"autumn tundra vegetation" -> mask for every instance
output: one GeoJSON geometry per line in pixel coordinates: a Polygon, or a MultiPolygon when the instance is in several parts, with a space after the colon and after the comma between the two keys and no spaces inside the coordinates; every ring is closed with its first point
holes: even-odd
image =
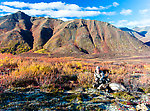
{"type": "Polygon", "coordinates": [[[149,91],[149,86],[150,84],[149,77],[146,73],[150,71],[150,67],[149,69],[150,64],[140,64],[134,65],[123,62],[119,64],[115,64],[114,62],[99,62],[95,63],[92,61],[90,62],[86,60],[87,61],[81,61],[80,59],[71,61],[69,61],[69,57],[59,59],[57,58],[51,58],[47,59],[43,58],[21,58],[9,57],[5,57],[0,59],[0,82],[1,88],[16,87],[26,87],[30,86],[34,87],[47,88],[48,91],[51,91],[51,88],[64,90],[66,89],[70,89],[74,88],[78,86],[88,87],[92,87],[92,83],[94,82],[94,75],[95,66],[99,65],[100,67],[101,65],[101,70],[106,71],[109,73],[109,77],[112,83],[113,82],[118,83],[122,83],[126,86],[130,87],[132,91],[139,87],[143,89],[145,91],[149,91]],[[141,75],[137,74],[142,74],[142,77],[141,75]]]}

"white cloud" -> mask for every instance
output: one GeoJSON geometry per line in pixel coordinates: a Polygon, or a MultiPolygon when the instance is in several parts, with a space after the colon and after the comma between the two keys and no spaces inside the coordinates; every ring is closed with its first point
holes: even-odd
{"type": "Polygon", "coordinates": [[[142,9],[144,10],[139,10],[139,13],[142,14],[146,14],[150,11],[147,9],[142,9]]]}
{"type": "Polygon", "coordinates": [[[95,16],[101,14],[101,12],[97,11],[77,11],[63,10],[56,11],[52,10],[46,10],[42,11],[42,10],[31,9],[29,10],[20,10],[23,12],[31,16],[42,15],[44,15],[48,17],[49,15],[49,17],[58,18],[73,17],[82,17],[95,16]]]}
{"type": "Polygon", "coordinates": [[[66,21],[70,21],[74,19],[62,18],[58,18],[61,20],[66,21]]]}
{"type": "Polygon", "coordinates": [[[112,7],[112,5],[110,5],[105,7],[103,6],[99,6],[100,11],[101,10],[110,9],[108,8],[112,7]]]}
{"type": "Polygon", "coordinates": [[[50,14],[51,12],[51,10],[47,11],[48,10],[43,11],[41,10],[32,9],[28,10],[20,10],[23,12],[31,16],[43,15],[47,15],[46,16],[50,14]]]}
{"type": "Polygon", "coordinates": [[[131,26],[145,26],[150,25],[150,19],[142,19],[144,20],[136,21],[131,21],[126,25],[131,26]]]}
{"type": "Polygon", "coordinates": [[[2,11],[3,12],[7,12],[14,13],[20,10],[21,11],[31,16],[40,16],[40,15],[49,17],[58,18],[64,19],[65,21],[70,17],[80,17],[80,18],[84,17],[95,16],[102,14],[103,15],[114,15],[117,13],[115,12],[101,12],[97,10],[103,9],[107,9],[113,6],[116,7],[117,5],[117,3],[113,3],[113,5],[109,5],[105,7],[102,6],[98,7],[86,7],[86,8],[78,6],[79,5],[73,4],[67,4],[64,2],[54,2],[46,3],[42,2],[38,3],[30,3],[15,1],[13,2],[2,2],[0,6],[0,8],[2,11]]]}
{"type": "Polygon", "coordinates": [[[119,3],[115,2],[113,2],[113,6],[115,7],[119,6],[119,3]]]}
{"type": "Polygon", "coordinates": [[[106,15],[115,15],[117,13],[115,12],[101,12],[101,14],[106,15]]]}
{"type": "Polygon", "coordinates": [[[18,11],[18,9],[11,8],[7,6],[0,5],[0,9],[4,12],[12,12],[13,13],[18,11]]]}
{"type": "Polygon", "coordinates": [[[97,11],[77,11],[63,10],[58,10],[60,11],[55,11],[51,13],[51,16],[54,17],[82,17],[95,16],[101,14],[101,12],[97,11]]]}
{"type": "Polygon", "coordinates": [[[0,14],[0,16],[5,16],[10,14],[12,13],[8,13],[4,14],[0,14]]]}
{"type": "Polygon", "coordinates": [[[19,2],[16,1],[12,2],[4,2],[1,4],[5,5],[12,6],[19,8],[28,7],[29,5],[29,3],[19,2]]]}
{"type": "Polygon", "coordinates": [[[116,7],[119,6],[119,3],[115,2],[114,1],[112,5],[105,6],[107,7],[101,6],[98,7],[102,10],[108,9],[112,7],[116,7]]]}
{"type": "Polygon", "coordinates": [[[118,27],[125,27],[128,22],[127,20],[120,20],[116,23],[118,24],[114,24],[118,27]]]}
{"type": "Polygon", "coordinates": [[[139,27],[146,26],[150,25],[150,19],[141,19],[143,20],[135,21],[137,20],[133,21],[123,20],[118,21],[117,25],[116,23],[115,25],[118,27],[131,27],[132,28],[138,26],[139,27]]]}
{"type": "Polygon", "coordinates": [[[103,10],[108,9],[112,7],[116,7],[119,6],[119,3],[115,2],[114,1],[112,5],[105,6],[93,7],[87,7],[84,9],[91,10],[103,10]]]}
{"type": "Polygon", "coordinates": [[[75,4],[68,4],[60,2],[54,2],[46,3],[42,2],[38,3],[30,3],[20,2],[14,1],[16,2],[4,2],[1,4],[11,6],[18,8],[23,8],[24,7],[33,9],[46,10],[50,9],[65,10],[79,10],[82,8],[75,4]]]}
{"type": "Polygon", "coordinates": [[[91,10],[99,10],[99,8],[95,7],[87,7],[84,9],[91,10]]]}
{"type": "Polygon", "coordinates": [[[120,13],[120,14],[125,15],[130,15],[132,12],[132,10],[130,9],[125,10],[127,9],[123,9],[120,13]]]}

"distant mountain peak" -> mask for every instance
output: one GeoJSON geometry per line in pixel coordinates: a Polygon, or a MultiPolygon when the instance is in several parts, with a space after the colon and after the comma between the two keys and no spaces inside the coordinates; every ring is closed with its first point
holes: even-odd
{"type": "Polygon", "coordinates": [[[18,13],[23,13],[25,12],[19,11],[15,12],[18,13]]]}
{"type": "Polygon", "coordinates": [[[13,17],[15,19],[20,19],[18,20],[23,19],[27,19],[31,18],[31,17],[23,12],[19,11],[15,13],[10,15],[9,17],[13,17]]]}

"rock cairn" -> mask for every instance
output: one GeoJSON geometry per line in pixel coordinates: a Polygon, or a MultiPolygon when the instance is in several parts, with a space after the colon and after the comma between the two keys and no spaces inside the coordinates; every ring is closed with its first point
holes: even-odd
{"type": "Polygon", "coordinates": [[[95,81],[93,87],[98,89],[103,90],[110,92],[117,91],[125,91],[126,89],[122,84],[116,83],[111,83],[108,77],[109,73],[108,72],[106,76],[106,72],[105,74],[102,70],[101,71],[99,65],[98,67],[97,65],[94,75],[95,81]]]}
{"type": "Polygon", "coordinates": [[[108,88],[108,84],[110,80],[108,78],[108,74],[106,77],[105,74],[102,70],[101,71],[99,65],[98,67],[97,65],[94,75],[95,81],[93,87],[94,85],[94,88],[100,89],[104,89],[108,88]]]}

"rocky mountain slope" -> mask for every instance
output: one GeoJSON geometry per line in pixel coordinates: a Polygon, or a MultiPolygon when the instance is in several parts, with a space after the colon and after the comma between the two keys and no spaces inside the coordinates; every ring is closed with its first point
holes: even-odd
{"type": "Polygon", "coordinates": [[[15,54],[21,53],[24,52],[31,50],[31,49],[35,51],[36,50],[42,49],[52,54],[108,54],[112,53],[117,54],[133,54],[142,53],[146,52],[150,50],[148,46],[143,44],[144,43],[140,41],[136,38],[132,36],[128,33],[121,30],[105,22],[98,21],[94,20],[90,20],[76,19],[71,21],[65,22],[56,19],[40,17],[31,17],[22,12],[18,12],[8,16],[0,17],[0,51],[3,52],[9,52],[15,54]]]}

